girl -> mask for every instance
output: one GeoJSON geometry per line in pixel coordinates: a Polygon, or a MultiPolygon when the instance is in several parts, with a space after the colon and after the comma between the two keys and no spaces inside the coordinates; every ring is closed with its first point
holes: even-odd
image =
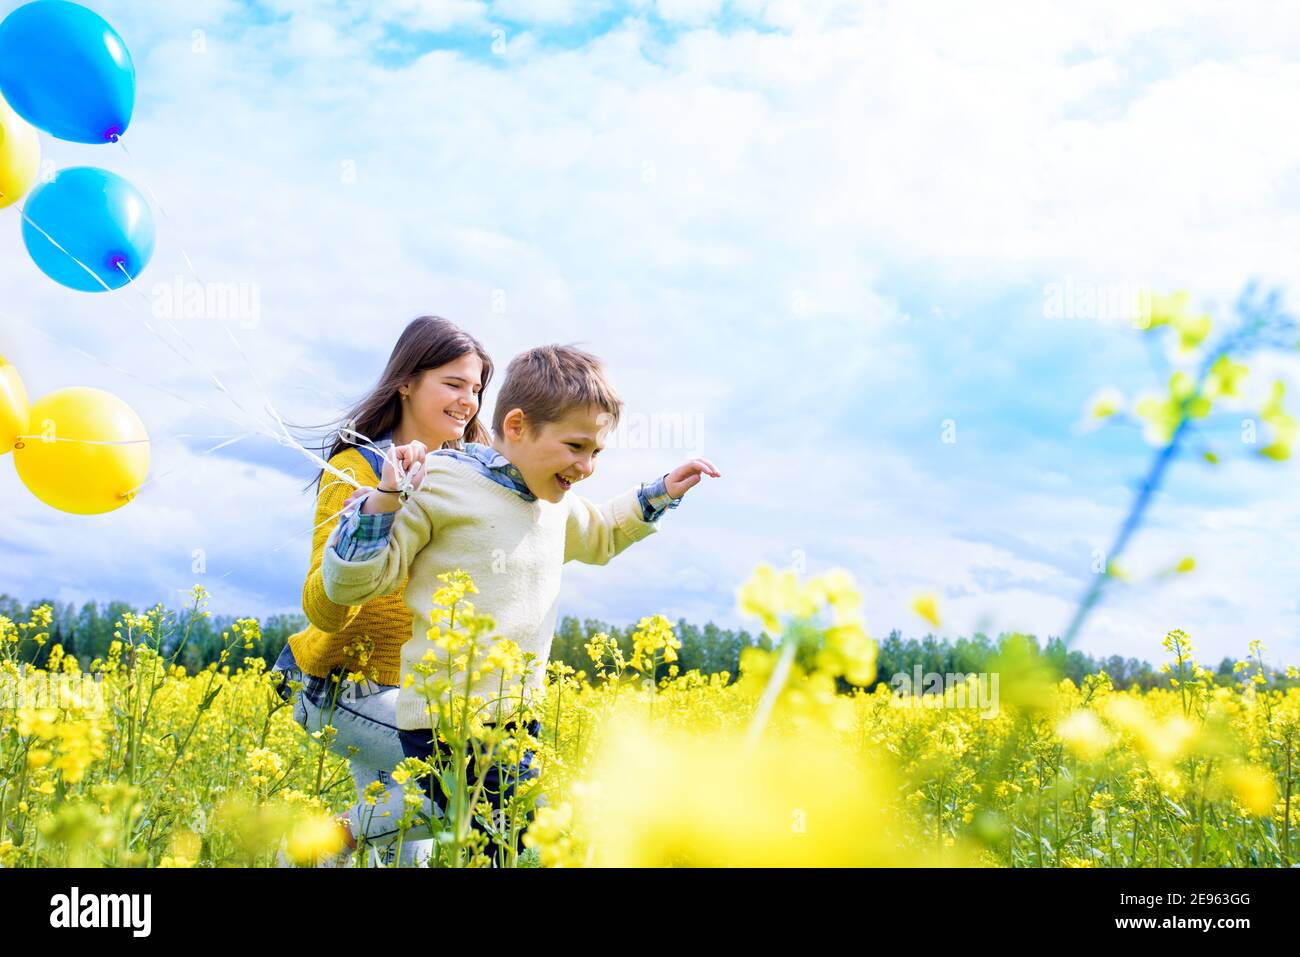
{"type": "MultiPolygon", "coordinates": [[[[326,457],[330,465],[355,478],[363,488],[356,489],[322,470],[315,480],[318,496],[311,562],[303,593],[303,607],[311,625],[290,638],[271,672],[280,680],[280,694],[289,701],[292,681],[302,683],[292,713],[310,733],[331,725],[337,732],[323,741],[336,753],[348,757],[359,800],[339,820],[349,855],[359,836],[384,849],[384,860],[392,861],[398,822],[404,812],[402,788],[390,782],[391,770],[405,758],[397,733],[396,710],[401,646],[412,635],[412,617],[399,591],[355,607],[337,605],[326,597],[320,572],[323,550],[339,514],[353,499],[379,485],[385,456],[392,455],[391,448],[417,441],[429,449],[463,449],[465,442],[489,443],[490,437],[478,418],[481,400],[492,373],[492,361],[478,341],[445,319],[426,315],[413,320],[401,334],[376,387],[347,417],[345,430],[336,431],[326,457]],[[374,444],[378,452],[349,440],[354,433],[374,444]]],[[[415,860],[415,837],[428,834],[410,830],[402,854],[404,864],[415,860]]],[[[430,814],[429,800],[424,798],[423,813],[430,814]]]]}

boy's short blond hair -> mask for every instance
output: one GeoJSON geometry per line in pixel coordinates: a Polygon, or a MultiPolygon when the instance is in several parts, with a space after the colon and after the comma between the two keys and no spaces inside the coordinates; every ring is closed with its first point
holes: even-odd
{"type": "Polygon", "coordinates": [[[515,408],[521,409],[532,428],[560,420],[573,409],[594,406],[609,416],[608,429],[616,426],[623,408],[623,402],[608,379],[604,365],[598,357],[572,346],[552,344],[530,349],[516,356],[509,364],[495,405],[492,427],[497,437],[501,435],[505,416],[515,408]]]}

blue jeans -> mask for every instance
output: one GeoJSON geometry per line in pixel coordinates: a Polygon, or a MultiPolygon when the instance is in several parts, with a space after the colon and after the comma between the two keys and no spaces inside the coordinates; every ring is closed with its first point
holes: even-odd
{"type": "MultiPolygon", "coordinates": [[[[341,675],[336,689],[312,695],[307,688],[294,696],[288,687],[287,681],[303,682],[310,687],[318,687],[323,683],[303,674],[298,665],[287,642],[271,671],[284,673],[279,690],[287,702],[292,697],[294,719],[310,733],[330,724],[337,732],[329,744],[331,751],[347,758],[357,791],[357,801],[348,810],[349,824],[359,843],[362,837],[379,849],[381,859],[391,864],[396,847],[397,823],[404,813],[404,788],[392,781],[391,772],[406,757],[397,736],[396,713],[397,687],[365,680],[353,683],[341,675]],[[387,792],[372,806],[365,802],[366,787],[377,780],[387,792]]],[[[402,844],[402,864],[413,864],[430,855],[433,843],[427,826],[421,820],[405,833],[402,844]]],[[[427,816],[432,810],[426,795],[421,808],[427,816]]],[[[325,689],[334,689],[332,682],[324,682],[325,689]]]]}

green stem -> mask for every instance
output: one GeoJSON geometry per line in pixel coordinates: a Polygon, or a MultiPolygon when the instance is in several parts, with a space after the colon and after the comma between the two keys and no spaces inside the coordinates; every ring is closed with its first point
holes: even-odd
{"type": "Polygon", "coordinates": [[[793,635],[787,634],[780,655],[759,702],[747,733],[747,743],[752,748],[757,744],[768,721],[775,704],[787,681],[793,665],[798,643],[793,635]]]}

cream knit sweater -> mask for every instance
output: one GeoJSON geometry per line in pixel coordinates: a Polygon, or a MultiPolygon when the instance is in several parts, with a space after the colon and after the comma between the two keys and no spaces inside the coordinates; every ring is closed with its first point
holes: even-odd
{"type": "MultiPolygon", "coordinates": [[[[424,481],[395,515],[387,549],[364,561],[345,562],[334,549],[338,528],[331,533],[320,567],[328,599],[342,605],[360,605],[397,590],[409,576],[402,599],[413,614],[412,636],[401,648],[401,683],[397,703],[397,725],[406,731],[429,728],[427,703],[406,681],[413,668],[430,650],[445,669],[446,655],[427,638],[433,593],[442,586],[436,576],[460,568],[469,574],[480,592],[470,597],[477,613],[491,614],[498,625],[492,640],[507,638],[538,657],[525,685],[530,694],[541,689],[557,617],[562,565],[571,560],[601,565],[635,542],[656,531],[657,525],[643,520],[635,487],[599,507],[570,491],[557,505],[539,499],[532,502],[449,456],[429,456],[424,481]]],[[[470,692],[488,701],[499,693],[500,675],[488,674],[470,692]]],[[[497,708],[484,712],[485,721],[499,719],[497,708]]]]}

